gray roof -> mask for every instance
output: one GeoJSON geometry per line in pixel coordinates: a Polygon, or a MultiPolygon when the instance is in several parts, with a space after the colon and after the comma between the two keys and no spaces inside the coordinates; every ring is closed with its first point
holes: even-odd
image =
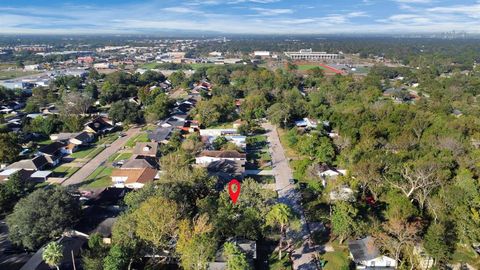
{"type": "Polygon", "coordinates": [[[153,131],[148,134],[148,138],[153,141],[160,142],[161,142],[168,139],[170,136],[173,130],[173,127],[162,127],[153,131]]]}
{"type": "Polygon", "coordinates": [[[153,158],[143,157],[141,156],[137,158],[133,158],[124,163],[121,167],[123,169],[131,169],[150,168],[156,168],[158,165],[154,159],[153,158]]]}
{"type": "Polygon", "coordinates": [[[349,241],[348,245],[350,252],[353,256],[353,260],[356,262],[366,261],[374,259],[380,256],[381,255],[378,249],[375,245],[374,240],[371,236],[369,236],[362,239],[349,241]]]}
{"type": "Polygon", "coordinates": [[[37,156],[36,158],[23,160],[14,163],[8,166],[9,169],[18,168],[18,169],[35,170],[39,170],[48,164],[48,160],[43,156],[37,156]]]}
{"type": "Polygon", "coordinates": [[[136,143],[133,153],[135,155],[156,156],[158,147],[158,144],[154,142],[143,142],[139,143],[136,143]]]}

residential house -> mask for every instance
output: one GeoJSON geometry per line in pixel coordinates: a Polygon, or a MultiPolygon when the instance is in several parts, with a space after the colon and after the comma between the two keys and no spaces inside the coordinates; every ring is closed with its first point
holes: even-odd
{"type": "Polygon", "coordinates": [[[113,169],[111,176],[115,187],[126,187],[136,189],[142,188],[146,183],[153,182],[156,176],[158,171],[152,168],[122,168],[118,169],[113,169]]]}
{"type": "MultiPolygon", "coordinates": [[[[81,252],[82,248],[88,241],[88,235],[75,231],[71,231],[63,234],[63,236],[55,242],[61,244],[63,253],[62,259],[59,265],[59,269],[79,269],[82,258],[81,257],[81,252]]],[[[43,259],[44,246],[37,251],[19,270],[47,270],[52,268],[47,265],[43,259]]]]}
{"type": "Polygon", "coordinates": [[[97,134],[102,134],[110,132],[115,128],[112,121],[104,117],[97,117],[91,121],[86,123],[83,129],[87,132],[97,134]]]}
{"type": "Polygon", "coordinates": [[[35,171],[34,173],[30,175],[30,180],[34,182],[41,183],[47,181],[48,177],[54,172],[50,171],[35,171]]]}
{"type": "Polygon", "coordinates": [[[59,164],[64,153],[65,154],[71,152],[73,152],[73,149],[66,149],[67,144],[66,146],[64,143],[60,142],[54,142],[50,144],[42,147],[38,150],[38,154],[45,156],[48,162],[51,166],[55,166],[59,164]]]}
{"type": "Polygon", "coordinates": [[[29,159],[21,160],[10,165],[5,169],[23,169],[29,171],[39,171],[45,168],[49,163],[45,156],[41,155],[36,157],[32,159],[29,159]]]}
{"type": "MultiPolygon", "coordinates": [[[[227,241],[236,245],[242,253],[243,252],[246,256],[247,260],[249,264],[253,267],[257,258],[257,246],[255,241],[248,240],[244,239],[234,239],[236,240],[231,240],[227,241]]],[[[228,269],[227,266],[227,260],[223,253],[224,253],[223,245],[218,251],[217,249],[216,255],[214,261],[209,263],[208,268],[210,270],[224,270],[228,269]]]]}
{"type": "Polygon", "coordinates": [[[154,180],[159,178],[158,171],[159,166],[158,165],[156,157],[150,156],[143,156],[138,155],[133,157],[120,167],[122,168],[114,169],[111,176],[115,187],[123,188],[124,187],[135,189],[142,188],[146,183],[153,182],[154,180]]]}
{"type": "Polygon", "coordinates": [[[156,129],[156,130],[149,132],[148,133],[148,139],[152,141],[153,142],[165,144],[168,144],[171,134],[172,135],[174,128],[170,126],[171,127],[161,127],[156,129]]]}
{"type": "Polygon", "coordinates": [[[308,118],[304,118],[301,120],[295,121],[295,125],[298,127],[313,129],[316,129],[318,125],[318,121],[313,119],[308,118]]]}
{"type": "Polygon", "coordinates": [[[349,241],[348,245],[350,253],[350,256],[355,263],[357,269],[376,270],[374,269],[391,270],[396,269],[397,263],[395,259],[382,255],[376,246],[373,237],[369,236],[362,239],[349,241]]]}
{"type": "Polygon", "coordinates": [[[213,162],[218,161],[224,160],[239,161],[245,163],[246,161],[246,155],[247,154],[236,151],[229,150],[231,151],[213,151],[205,150],[200,153],[196,158],[196,164],[203,165],[207,165],[213,162]]]}
{"type": "Polygon", "coordinates": [[[94,135],[91,133],[84,131],[76,133],[65,133],[53,134],[49,136],[52,141],[67,142],[78,146],[83,145],[87,145],[94,140],[94,135]]]}
{"type": "Polygon", "coordinates": [[[332,189],[329,193],[329,199],[334,202],[337,201],[345,201],[354,202],[355,200],[355,193],[350,187],[343,185],[342,185],[332,189]]]}
{"type": "Polygon", "coordinates": [[[36,171],[31,170],[27,170],[19,168],[8,168],[0,172],[0,182],[4,181],[8,181],[12,175],[18,174],[20,178],[21,179],[26,180],[30,179],[30,176],[36,171]]]}
{"type": "Polygon", "coordinates": [[[317,173],[317,174],[322,180],[322,184],[325,188],[328,180],[335,180],[338,176],[342,176],[347,174],[347,171],[342,169],[330,168],[328,165],[324,164],[317,164],[314,169],[317,173]]]}
{"type": "Polygon", "coordinates": [[[158,144],[159,143],[151,142],[147,142],[143,143],[136,143],[135,147],[133,151],[133,156],[155,157],[157,156],[158,144]]]}
{"type": "Polygon", "coordinates": [[[215,161],[210,163],[205,166],[210,176],[216,176],[219,181],[217,184],[217,189],[222,190],[229,181],[233,178],[240,180],[244,178],[245,170],[245,162],[240,161],[224,160],[215,161]]]}
{"type": "Polygon", "coordinates": [[[213,136],[213,137],[233,135],[239,135],[237,129],[200,129],[199,131],[201,136],[213,136]]]}

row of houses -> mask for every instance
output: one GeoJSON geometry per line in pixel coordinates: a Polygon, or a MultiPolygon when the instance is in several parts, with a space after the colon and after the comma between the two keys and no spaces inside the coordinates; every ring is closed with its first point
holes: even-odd
{"type": "Polygon", "coordinates": [[[98,117],[86,123],[83,131],[75,133],[68,133],[52,134],[50,138],[52,142],[39,148],[36,152],[33,158],[20,160],[5,167],[0,173],[0,180],[7,181],[12,175],[17,174],[24,179],[36,182],[42,182],[47,180],[51,176],[53,172],[49,170],[57,166],[61,163],[64,156],[72,154],[78,150],[89,146],[95,139],[97,135],[106,133],[112,131],[115,127],[109,119],[102,117],[98,117]]]}

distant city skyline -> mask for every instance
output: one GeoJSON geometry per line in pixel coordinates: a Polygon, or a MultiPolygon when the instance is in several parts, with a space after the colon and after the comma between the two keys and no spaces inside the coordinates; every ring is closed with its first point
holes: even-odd
{"type": "Polygon", "coordinates": [[[55,1],[16,0],[0,2],[0,33],[5,34],[151,34],[161,31],[177,30],[242,34],[355,34],[364,33],[379,34],[424,33],[458,31],[465,31],[471,33],[480,33],[480,1],[452,0],[342,0],[332,1],[298,0],[294,1],[278,0],[186,0],[141,1],[121,0],[94,1],[90,0],[55,1]]]}

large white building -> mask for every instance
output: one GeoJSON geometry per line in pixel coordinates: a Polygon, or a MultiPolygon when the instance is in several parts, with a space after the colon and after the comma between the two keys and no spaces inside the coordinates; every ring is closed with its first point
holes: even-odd
{"type": "Polygon", "coordinates": [[[338,59],[343,58],[343,54],[332,54],[324,52],[313,52],[312,49],[303,49],[297,52],[285,52],[284,54],[289,58],[293,60],[305,60],[314,61],[327,60],[338,59]]]}

